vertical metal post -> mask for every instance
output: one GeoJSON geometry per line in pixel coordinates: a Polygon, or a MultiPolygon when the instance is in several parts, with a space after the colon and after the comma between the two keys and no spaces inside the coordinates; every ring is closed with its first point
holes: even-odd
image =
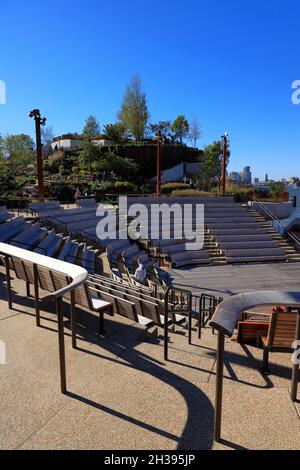
{"type": "Polygon", "coordinates": [[[38,187],[38,194],[40,199],[44,199],[44,189],[43,168],[42,150],[41,135],[41,118],[39,114],[35,117],[36,137],[36,149],[37,165],[38,187]]]}
{"type": "Polygon", "coordinates": [[[26,294],[29,299],[31,296],[30,288],[30,284],[27,280],[26,283],[26,294]]]}
{"type": "Polygon", "coordinates": [[[192,342],[192,295],[188,295],[188,307],[189,311],[188,316],[188,341],[191,346],[192,342]]]}
{"type": "MultiPolygon", "coordinates": [[[[297,398],[298,383],[299,373],[299,364],[293,364],[292,376],[291,393],[291,398],[293,402],[296,402],[297,398]]],[[[300,339],[300,311],[298,311],[297,315],[296,332],[295,337],[295,341],[299,341],[300,339]]],[[[296,351],[297,347],[297,345],[295,349],[296,351]]]]}
{"type": "Polygon", "coordinates": [[[77,348],[77,344],[76,327],[76,313],[75,298],[75,294],[74,290],[72,290],[70,295],[71,297],[70,316],[71,331],[72,339],[72,348],[75,349],[77,348]]]}
{"type": "Polygon", "coordinates": [[[215,401],[215,408],[214,431],[214,437],[216,442],[220,442],[221,438],[221,432],[222,410],[223,386],[224,357],[225,337],[224,332],[218,331],[217,361],[216,364],[216,378],[215,401]]]}
{"type": "Polygon", "coordinates": [[[222,151],[223,155],[222,160],[222,195],[225,196],[226,190],[226,168],[227,150],[227,138],[225,134],[223,137],[223,146],[222,151]]]}
{"type": "Polygon", "coordinates": [[[168,329],[169,315],[168,317],[169,309],[169,295],[170,289],[171,288],[167,289],[165,296],[165,306],[164,325],[164,360],[167,361],[168,361],[168,329]]]}
{"type": "Polygon", "coordinates": [[[157,137],[157,196],[160,196],[161,190],[161,151],[162,135],[160,130],[159,130],[156,135],[157,137]]]}
{"type": "Polygon", "coordinates": [[[33,265],[34,283],[34,292],[35,304],[36,322],[36,326],[39,327],[40,327],[41,324],[40,319],[39,297],[39,289],[38,272],[37,265],[35,264],[33,265]]]}
{"type": "Polygon", "coordinates": [[[7,291],[7,296],[8,306],[11,311],[12,309],[12,294],[11,287],[10,268],[10,263],[9,258],[6,254],[5,256],[5,261],[6,273],[7,291]]]}
{"type": "Polygon", "coordinates": [[[56,307],[58,326],[59,353],[60,371],[61,390],[62,394],[65,394],[67,390],[66,381],[66,370],[65,353],[64,330],[64,320],[62,304],[62,298],[58,298],[56,301],[56,307]]]}

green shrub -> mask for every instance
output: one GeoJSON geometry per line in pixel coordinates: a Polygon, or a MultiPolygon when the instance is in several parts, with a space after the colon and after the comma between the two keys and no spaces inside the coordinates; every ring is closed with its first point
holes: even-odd
{"type": "Polygon", "coordinates": [[[123,181],[117,181],[115,184],[115,192],[118,193],[133,193],[137,191],[137,186],[132,183],[126,181],[122,182],[123,181]]]}
{"type": "Polygon", "coordinates": [[[184,183],[179,183],[176,182],[172,183],[167,183],[162,185],[161,189],[161,193],[164,194],[170,194],[174,191],[180,191],[187,190],[189,189],[189,185],[184,183]]]}
{"type": "Polygon", "coordinates": [[[187,189],[185,190],[178,190],[172,191],[171,196],[174,197],[184,197],[195,196],[195,197],[199,196],[208,195],[213,196],[214,194],[213,192],[197,190],[195,189],[187,189]]]}

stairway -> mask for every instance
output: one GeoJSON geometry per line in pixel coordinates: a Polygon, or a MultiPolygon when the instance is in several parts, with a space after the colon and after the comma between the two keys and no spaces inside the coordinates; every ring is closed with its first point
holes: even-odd
{"type": "Polygon", "coordinates": [[[208,251],[210,256],[211,262],[214,265],[226,265],[227,263],[225,256],[222,253],[220,249],[218,249],[215,239],[207,229],[205,229],[204,238],[204,248],[208,251]]]}
{"type": "Polygon", "coordinates": [[[300,262],[300,253],[296,251],[292,244],[285,238],[278,233],[270,224],[259,211],[258,211],[251,206],[247,206],[248,211],[255,220],[259,223],[262,228],[264,228],[274,241],[276,241],[282,250],[287,254],[288,258],[288,262],[300,262]]]}

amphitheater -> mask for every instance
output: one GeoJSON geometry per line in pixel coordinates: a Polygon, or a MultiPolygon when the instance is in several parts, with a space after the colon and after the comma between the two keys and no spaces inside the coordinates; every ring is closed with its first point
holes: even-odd
{"type": "MultiPolygon", "coordinates": [[[[232,198],[215,196],[194,198],[159,198],[159,204],[204,206],[204,223],[201,229],[203,247],[191,250],[187,239],[181,237],[183,220],[175,215],[171,220],[170,232],[166,239],[162,221],[155,227],[159,237],[151,240],[151,219],[140,218],[140,230],[146,227],[147,235],[134,241],[123,236],[100,241],[97,236],[97,225],[104,216],[97,215],[97,202],[92,199],[82,199],[73,207],[65,207],[56,202],[30,204],[22,213],[9,212],[4,206],[0,209],[1,300],[1,339],[7,346],[7,365],[1,367],[1,394],[4,398],[3,426],[0,435],[0,448],[28,449],[34,448],[173,449],[201,449],[300,448],[299,406],[289,399],[291,371],[289,356],[280,352],[272,353],[273,377],[261,374],[260,367],[262,352],[257,346],[240,344],[232,337],[226,338],[225,402],[223,439],[214,443],[213,434],[217,336],[209,324],[223,300],[243,292],[272,291],[297,291],[300,271],[300,256],[294,243],[275,230],[267,219],[251,205],[234,203],[232,198]],[[144,284],[134,278],[138,265],[142,265],[147,275],[144,284]],[[60,370],[57,367],[57,332],[59,339],[60,370]],[[268,432],[256,432],[264,426],[268,432]],[[253,404],[252,413],[246,402],[253,404]],[[263,419],[267,411],[268,423],[263,419]]],[[[241,319],[259,317],[266,324],[267,310],[274,305],[272,301],[262,307],[254,301],[253,307],[242,310],[241,319]]],[[[142,203],[147,209],[158,203],[157,198],[130,196],[127,207],[142,203]]],[[[106,215],[119,215],[118,205],[106,205],[106,215]]],[[[195,212],[191,211],[188,222],[195,231],[198,227],[195,212]]]]}

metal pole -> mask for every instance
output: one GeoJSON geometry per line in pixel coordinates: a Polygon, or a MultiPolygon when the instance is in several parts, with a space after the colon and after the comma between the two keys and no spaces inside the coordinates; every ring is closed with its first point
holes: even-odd
{"type": "Polygon", "coordinates": [[[65,353],[64,330],[64,320],[62,304],[62,298],[58,298],[56,301],[56,308],[58,324],[58,329],[59,351],[60,373],[61,386],[61,390],[62,394],[66,394],[67,389],[66,384],[66,370],[65,353]]]}
{"type": "Polygon", "coordinates": [[[74,290],[72,290],[70,296],[71,294],[71,299],[70,318],[71,327],[72,341],[72,348],[75,349],[77,348],[76,326],[76,313],[75,298],[75,294],[74,290]]]}
{"type": "Polygon", "coordinates": [[[36,137],[36,148],[37,166],[38,188],[38,195],[40,199],[44,199],[45,194],[44,191],[43,165],[42,154],[41,130],[41,119],[40,114],[35,115],[36,137]]]}
{"type": "Polygon", "coordinates": [[[168,314],[169,304],[169,295],[170,289],[171,288],[167,289],[165,296],[165,306],[164,325],[164,360],[167,361],[168,361],[168,326],[169,318],[168,314]]]}
{"type": "MultiPolygon", "coordinates": [[[[299,373],[299,364],[293,364],[292,376],[291,393],[291,398],[293,402],[296,402],[297,398],[298,383],[299,373]]],[[[300,338],[300,311],[298,311],[297,318],[296,328],[295,341],[299,342],[300,338]]],[[[298,349],[296,344],[295,351],[298,349]]]]}
{"type": "Polygon", "coordinates": [[[226,167],[227,149],[227,138],[225,135],[223,138],[223,149],[222,168],[222,192],[223,196],[225,196],[226,190],[226,167]]]}
{"type": "Polygon", "coordinates": [[[7,296],[8,306],[11,311],[12,309],[12,295],[11,286],[10,269],[9,258],[6,254],[5,259],[6,274],[7,288],[7,296]]]}
{"type": "Polygon", "coordinates": [[[156,135],[157,135],[157,196],[160,196],[161,190],[161,146],[162,138],[161,131],[158,131],[156,135]]]}
{"type": "Polygon", "coordinates": [[[35,264],[33,265],[34,281],[34,292],[35,302],[36,322],[36,326],[39,327],[40,327],[41,323],[40,322],[40,318],[39,299],[39,289],[38,276],[38,272],[37,265],[35,264]]]}
{"type": "Polygon", "coordinates": [[[215,402],[215,409],[214,432],[214,437],[216,442],[220,442],[221,438],[221,431],[222,409],[223,383],[224,358],[225,337],[224,332],[220,331],[218,333],[217,360],[216,367],[216,379],[215,402]]]}

